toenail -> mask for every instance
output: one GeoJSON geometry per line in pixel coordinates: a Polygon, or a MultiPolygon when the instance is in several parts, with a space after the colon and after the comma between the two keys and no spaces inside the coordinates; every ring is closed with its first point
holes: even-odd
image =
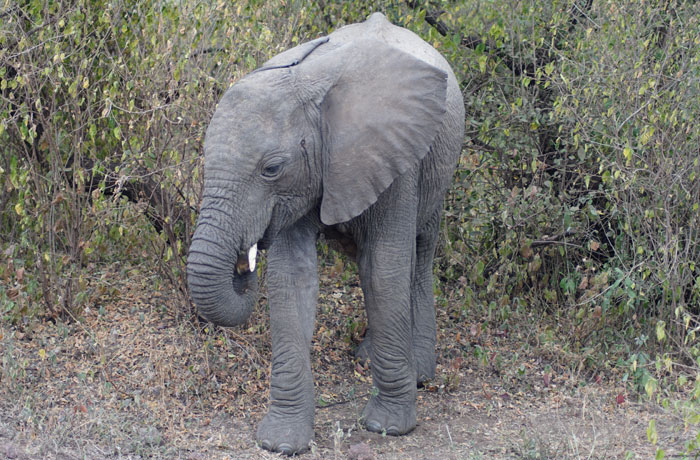
{"type": "Polygon", "coordinates": [[[375,432],[380,432],[382,431],[382,427],[380,423],[374,420],[370,420],[372,421],[366,421],[365,424],[367,430],[375,432]]]}

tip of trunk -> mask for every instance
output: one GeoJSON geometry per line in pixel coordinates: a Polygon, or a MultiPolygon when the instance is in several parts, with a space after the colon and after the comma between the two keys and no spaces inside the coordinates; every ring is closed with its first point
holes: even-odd
{"type": "Polygon", "coordinates": [[[241,274],[234,274],[232,269],[228,274],[213,273],[209,265],[190,257],[187,267],[187,278],[191,296],[198,309],[199,314],[208,321],[221,326],[235,326],[245,323],[249,317],[257,300],[258,281],[256,272],[249,272],[241,274]]]}

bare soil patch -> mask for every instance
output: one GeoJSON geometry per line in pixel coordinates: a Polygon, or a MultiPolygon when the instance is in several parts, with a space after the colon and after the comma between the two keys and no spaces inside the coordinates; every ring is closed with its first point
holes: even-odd
{"type": "MultiPolygon", "coordinates": [[[[79,321],[39,323],[22,328],[0,326],[0,458],[19,459],[262,459],[279,457],[255,446],[255,428],[265,412],[267,398],[269,339],[264,301],[244,328],[220,329],[183,320],[177,312],[183,310],[172,289],[137,267],[126,269],[114,265],[101,274],[114,286],[97,297],[79,321]]],[[[649,419],[656,419],[660,442],[679,451],[689,434],[675,429],[679,421],[653,404],[637,402],[615,375],[587,376],[575,371],[577,364],[565,361],[555,346],[533,343],[539,325],[533,322],[529,334],[482,330],[478,318],[464,318],[450,300],[438,307],[440,332],[438,375],[418,396],[418,426],[410,435],[396,438],[369,433],[359,428],[358,417],[372,390],[369,370],[353,360],[352,349],[362,331],[361,293],[356,282],[330,266],[324,269],[313,356],[317,398],[316,439],[311,451],[299,457],[306,459],[569,459],[653,458],[655,450],[645,437],[649,419]]],[[[666,458],[673,458],[673,451],[666,448],[666,458]]]]}

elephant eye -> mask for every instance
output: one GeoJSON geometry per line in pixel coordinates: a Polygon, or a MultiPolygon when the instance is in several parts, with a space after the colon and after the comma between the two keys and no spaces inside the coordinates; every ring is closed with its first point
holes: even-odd
{"type": "Polygon", "coordinates": [[[262,170],[262,176],[271,179],[277,177],[281,173],[283,165],[280,161],[274,161],[276,162],[271,162],[264,166],[262,170]]]}

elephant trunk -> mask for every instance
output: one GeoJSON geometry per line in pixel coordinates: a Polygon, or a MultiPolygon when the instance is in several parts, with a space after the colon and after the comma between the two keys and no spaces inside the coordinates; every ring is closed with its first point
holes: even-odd
{"type": "Polygon", "coordinates": [[[189,250],[187,265],[187,276],[190,293],[202,316],[212,323],[223,326],[234,326],[244,323],[250,315],[257,299],[257,275],[254,269],[255,247],[247,253],[235,246],[230,235],[236,232],[224,232],[204,219],[200,219],[189,250]]]}

